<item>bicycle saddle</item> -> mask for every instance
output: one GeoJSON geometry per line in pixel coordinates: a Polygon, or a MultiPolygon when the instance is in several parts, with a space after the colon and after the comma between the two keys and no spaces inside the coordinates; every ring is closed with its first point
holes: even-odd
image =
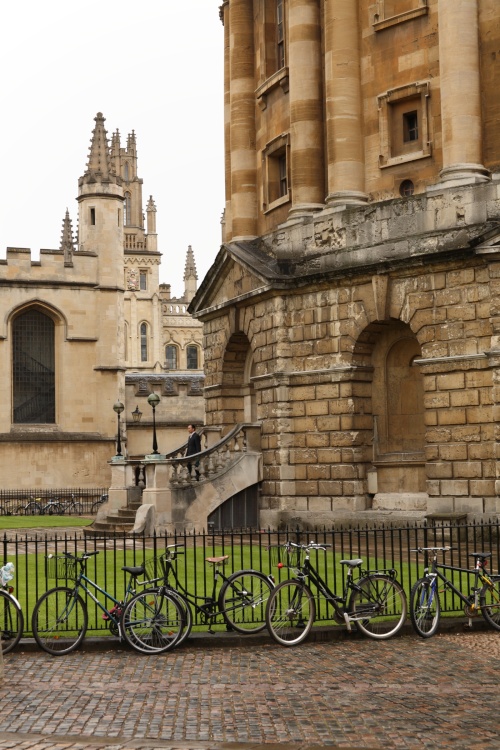
{"type": "Polygon", "coordinates": [[[229,555],[223,555],[225,556],[215,557],[209,557],[205,558],[206,562],[214,564],[218,564],[223,562],[228,559],[229,559],[229,555]]]}
{"type": "Polygon", "coordinates": [[[469,556],[484,558],[492,557],[491,556],[492,552],[481,552],[477,551],[479,552],[473,552],[469,553],[469,556]]]}
{"type": "Polygon", "coordinates": [[[143,566],[130,567],[128,566],[123,566],[121,569],[126,572],[134,576],[136,576],[140,575],[144,573],[144,569],[143,566]]]}
{"type": "Polygon", "coordinates": [[[353,559],[349,560],[347,559],[345,560],[340,560],[340,564],[348,565],[349,567],[354,568],[358,567],[363,563],[363,559],[353,559]]]}

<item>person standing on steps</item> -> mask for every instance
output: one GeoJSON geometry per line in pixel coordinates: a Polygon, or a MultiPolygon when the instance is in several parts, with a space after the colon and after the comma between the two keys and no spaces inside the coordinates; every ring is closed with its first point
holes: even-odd
{"type": "MultiPolygon", "coordinates": [[[[189,424],[187,429],[189,434],[187,446],[185,454],[187,456],[193,455],[197,453],[201,452],[201,440],[199,435],[196,431],[196,426],[193,424],[189,424]]],[[[196,461],[195,466],[195,476],[198,481],[200,477],[199,466],[199,461],[196,461]]],[[[187,465],[189,473],[191,474],[192,468],[192,464],[188,463],[187,465]]]]}

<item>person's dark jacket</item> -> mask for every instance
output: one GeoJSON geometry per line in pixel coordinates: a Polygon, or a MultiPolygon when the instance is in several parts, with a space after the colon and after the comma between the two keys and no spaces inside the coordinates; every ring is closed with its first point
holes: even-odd
{"type": "Polygon", "coordinates": [[[196,432],[191,433],[188,439],[187,447],[185,455],[187,456],[195,454],[201,452],[201,442],[200,435],[196,432]]]}

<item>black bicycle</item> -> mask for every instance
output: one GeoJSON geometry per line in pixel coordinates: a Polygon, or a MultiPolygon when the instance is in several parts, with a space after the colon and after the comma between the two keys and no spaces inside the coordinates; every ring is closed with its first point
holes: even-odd
{"type": "Polygon", "coordinates": [[[171,648],[182,632],[183,616],[180,608],[172,597],[165,596],[163,610],[159,614],[150,607],[146,608],[147,620],[144,614],[140,624],[124,633],[123,616],[124,609],[135,593],[135,584],[152,585],[150,581],[137,581],[138,577],[145,574],[144,565],[133,567],[125,566],[121,568],[129,577],[123,600],[119,600],[86,575],[86,565],[91,556],[98,555],[98,551],[84,553],[80,558],[67,553],[47,558],[47,576],[74,583],[70,585],[59,585],[43,594],[37,602],[32,615],[32,629],[35,640],[42,649],[53,655],[64,655],[74,650],[83,642],[88,626],[88,609],[82,593],[91,599],[101,610],[113,634],[124,640],[137,651],[151,653],[171,648]],[[112,605],[109,609],[102,604],[89,587],[111,601],[112,605]]]}
{"type": "Polygon", "coordinates": [[[342,597],[333,593],[310,561],[310,551],[325,551],[330,545],[311,542],[307,544],[296,544],[291,541],[270,550],[276,557],[278,567],[291,569],[294,578],[285,580],[274,588],[268,600],[266,612],[266,623],[271,636],[281,645],[294,646],[305,640],[311,631],[316,615],[315,599],[311,590],[313,584],[317,591],[333,608],[333,618],[339,623],[344,623],[350,632],[352,623],[365,635],[374,639],[387,639],[395,635],[403,626],[407,612],[407,603],[404,590],[396,579],[396,571],[392,569],[369,571],[361,569],[362,559],[340,559],[340,564],[348,567],[342,597]],[[360,568],[360,577],[354,581],[353,571],[360,568]]]}
{"type": "Polygon", "coordinates": [[[493,576],[485,569],[492,552],[472,552],[468,554],[474,558],[474,569],[464,568],[437,562],[438,553],[452,551],[450,546],[445,547],[421,547],[411,551],[424,554],[424,576],[413,585],[410,596],[410,619],[415,630],[423,639],[433,636],[439,627],[441,608],[438,585],[442,585],[442,591],[450,590],[463,602],[465,615],[469,618],[469,626],[473,625],[470,618],[481,614],[488,624],[500,631],[500,575],[493,576]],[[447,577],[445,571],[460,573],[475,578],[467,596],[447,577]],[[432,553],[432,562],[429,567],[429,553],[432,553]]]}
{"type": "Polygon", "coordinates": [[[9,584],[14,575],[14,565],[9,563],[0,570],[0,618],[1,644],[2,654],[6,654],[13,650],[20,640],[23,634],[24,624],[24,618],[21,606],[14,594],[14,588],[9,584]]]}
{"type": "Polygon", "coordinates": [[[176,561],[178,556],[184,554],[183,544],[174,544],[167,547],[166,551],[152,561],[146,563],[147,575],[149,579],[157,579],[158,585],[156,589],[142,592],[133,597],[124,609],[123,618],[123,628],[125,640],[130,632],[138,644],[137,628],[143,618],[148,619],[152,609],[161,608],[163,596],[168,595],[176,600],[183,612],[183,630],[175,645],[178,645],[188,637],[193,625],[193,609],[197,612],[203,625],[208,625],[209,632],[214,633],[213,625],[222,618],[227,628],[244,634],[257,633],[266,628],[265,613],[267,600],[274,585],[274,578],[254,569],[240,570],[226,577],[221,569],[229,559],[228,555],[204,558],[206,562],[213,567],[213,585],[211,595],[207,597],[195,595],[183,586],[176,572],[176,561]],[[222,583],[221,590],[217,592],[220,579],[222,583]]]}

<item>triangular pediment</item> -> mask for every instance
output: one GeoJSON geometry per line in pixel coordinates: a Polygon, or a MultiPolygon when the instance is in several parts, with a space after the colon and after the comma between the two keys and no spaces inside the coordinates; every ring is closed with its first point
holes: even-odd
{"type": "Polygon", "coordinates": [[[284,276],[277,272],[275,259],[267,255],[260,250],[257,243],[249,242],[239,242],[222,246],[213,265],[209,270],[190,306],[189,311],[194,314],[200,314],[214,308],[218,308],[231,303],[246,296],[251,296],[256,293],[260,293],[284,280],[284,276]]]}
{"type": "Polygon", "coordinates": [[[475,246],[475,250],[476,254],[481,255],[488,255],[500,253],[500,233],[496,232],[491,234],[488,238],[484,240],[475,246]]]}

